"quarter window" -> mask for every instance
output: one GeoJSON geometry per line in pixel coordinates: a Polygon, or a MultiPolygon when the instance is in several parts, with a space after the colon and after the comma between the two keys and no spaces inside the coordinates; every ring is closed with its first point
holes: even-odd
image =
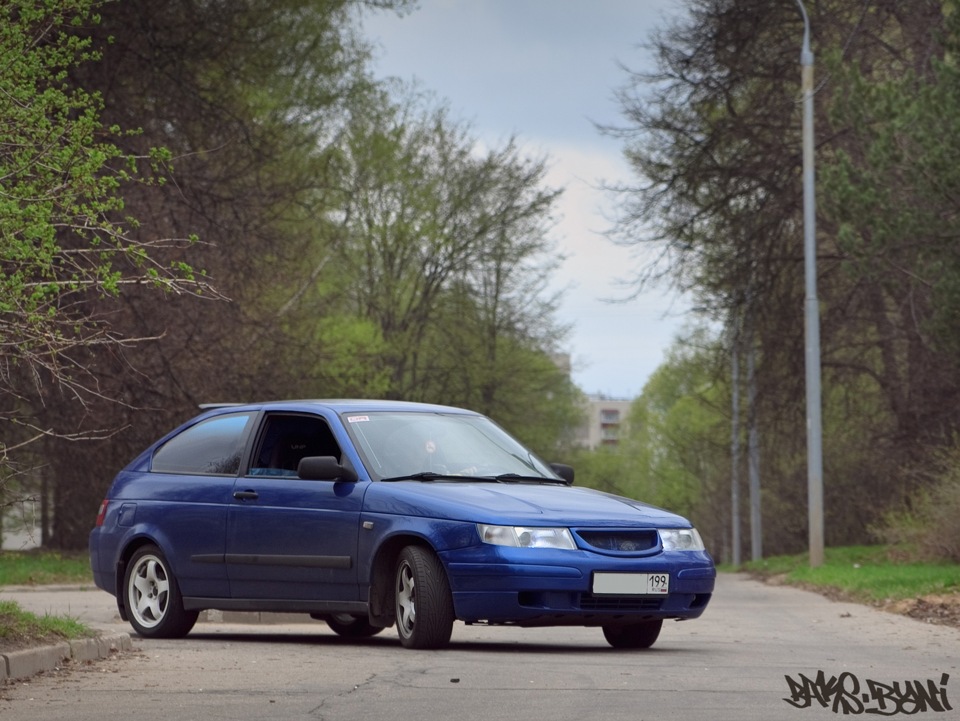
{"type": "Polygon", "coordinates": [[[218,416],[192,426],[168,441],[154,453],[151,471],[165,473],[235,475],[238,471],[246,433],[254,413],[237,413],[218,416]]]}

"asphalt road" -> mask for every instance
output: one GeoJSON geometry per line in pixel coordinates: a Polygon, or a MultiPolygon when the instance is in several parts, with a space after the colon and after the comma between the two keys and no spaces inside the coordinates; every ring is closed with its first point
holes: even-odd
{"type": "MultiPolygon", "coordinates": [[[[182,641],[156,641],[134,637],[134,653],[0,687],[0,718],[4,721],[82,721],[118,717],[150,721],[304,719],[344,720],[571,721],[770,720],[815,720],[870,713],[933,719],[960,719],[960,632],[856,605],[833,602],[807,591],[764,585],[737,575],[722,575],[710,607],[699,621],[666,624],[656,646],[648,651],[617,651],[606,646],[599,629],[516,629],[455,626],[450,649],[419,652],[402,649],[393,630],[365,642],[344,642],[318,623],[265,624],[203,623],[182,641]]],[[[100,591],[0,591],[0,598],[12,598],[31,611],[71,614],[112,632],[131,630],[117,619],[112,597],[100,591]]]]}

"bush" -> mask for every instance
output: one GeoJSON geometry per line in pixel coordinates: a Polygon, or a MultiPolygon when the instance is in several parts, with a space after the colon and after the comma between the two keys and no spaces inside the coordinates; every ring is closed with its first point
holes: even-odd
{"type": "Polygon", "coordinates": [[[885,518],[885,525],[878,533],[886,542],[904,545],[914,548],[918,555],[926,559],[960,563],[960,462],[960,446],[944,454],[939,472],[928,486],[919,492],[912,501],[910,509],[890,514],[885,518]]]}

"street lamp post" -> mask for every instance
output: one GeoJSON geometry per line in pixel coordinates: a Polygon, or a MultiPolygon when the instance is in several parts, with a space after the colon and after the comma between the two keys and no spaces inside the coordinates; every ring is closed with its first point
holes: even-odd
{"type": "Polygon", "coordinates": [[[814,56],[810,49],[810,31],[809,20],[802,0],[797,0],[804,21],[804,33],[801,57],[803,107],[803,160],[805,292],[805,342],[807,418],[809,561],[811,567],[822,566],[824,559],[824,520],[823,497],[821,391],[819,308],[817,297],[814,160],[813,103],[813,76],[814,56]]]}
{"type": "Polygon", "coordinates": [[[739,568],[741,563],[740,502],[739,496],[740,476],[740,401],[739,394],[740,382],[739,378],[740,368],[739,348],[741,340],[740,325],[738,317],[739,309],[734,309],[730,323],[732,379],[731,377],[732,410],[731,423],[732,428],[731,447],[732,464],[731,483],[731,493],[732,563],[735,568],[739,568]]]}

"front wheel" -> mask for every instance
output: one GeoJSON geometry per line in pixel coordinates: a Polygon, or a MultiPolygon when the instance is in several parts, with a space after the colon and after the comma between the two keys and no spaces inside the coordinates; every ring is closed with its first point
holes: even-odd
{"type": "Polygon", "coordinates": [[[185,611],[178,584],[162,551],[156,545],[147,545],[138,549],[131,558],[127,566],[124,581],[125,606],[130,623],[139,635],[152,638],[176,638],[184,636],[192,629],[199,615],[199,611],[185,611]]]}
{"type": "Polygon", "coordinates": [[[402,550],[398,558],[394,586],[396,621],[399,638],[404,648],[419,649],[436,649],[447,645],[451,636],[453,623],[455,618],[451,594],[444,569],[438,557],[427,549],[417,546],[408,546],[402,550]]]}
{"type": "Polygon", "coordinates": [[[645,649],[651,647],[658,638],[662,625],[662,620],[656,620],[629,625],[607,625],[602,628],[605,639],[613,648],[624,649],[645,649]]]}

